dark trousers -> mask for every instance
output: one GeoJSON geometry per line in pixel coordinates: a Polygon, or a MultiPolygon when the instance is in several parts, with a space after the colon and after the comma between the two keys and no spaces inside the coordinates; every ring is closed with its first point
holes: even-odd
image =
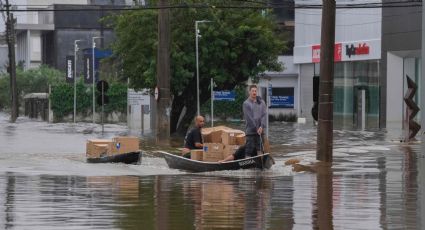
{"type": "Polygon", "coordinates": [[[260,144],[260,136],[255,134],[253,135],[247,135],[246,137],[245,152],[245,156],[248,157],[256,156],[257,155],[257,151],[261,151],[262,150],[260,144]]]}

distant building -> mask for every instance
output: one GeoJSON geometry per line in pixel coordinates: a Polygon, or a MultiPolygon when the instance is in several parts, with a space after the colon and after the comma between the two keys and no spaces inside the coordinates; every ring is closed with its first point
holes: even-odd
{"type": "Polygon", "coordinates": [[[293,60],[294,32],[294,22],[295,18],[294,9],[294,1],[271,0],[269,4],[277,7],[272,11],[277,24],[279,25],[280,32],[285,35],[285,42],[287,42],[287,49],[278,57],[278,61],[282,64],[284,70],[280,72],[273,72],[267,71],[261,74],[258,86],[260,90],[260,95],[266,102],[270,108],[269,113],[276,116],[281,114],[284,115],[292,114],[300,116],[300,108],[298,69],[294,67],[293,60]],[[271,97],[267,101],[267,92],[271,92],[271,97]]]}
{"type": "MultiPolygon", "coordinates": [[[[40,0],[36,1],[26,0],[11,0],[12,8],[34,10],[40,9],[40,11],[31,11],[13,15],[17,18],[16,31],[16,57],[17,63],[21,65],[26,69],[37,67],[43,63],[61,70],[65,70],[65,56],[74,54],[74,40],[82,40],[79,44],[80,51],[92,47],[92,37],[103,37],[103,39],[96,39],[97,47],[103,48],[110,44],[114,38],[112,30],[98,21],[109,13],[101,9],[120,8],[133,4],[132,0],[73,0],[71,5],[69,0],[40,0]],[[81,11],[75,10],[80,8],[93,9],[93,11],[81,11]],[[48,9],[52,11],[41,11],[48,9]]],[[[82,63],[77,61],[77,71],[80,72],[82,63]]],[[[78,52],[78,60],[82,60],[82,52],[78,52]]],[[[0,62],[3,54],[0,47],[0,62]]],[[[4,32],[4,24],[0,29],[4,32]]]]}

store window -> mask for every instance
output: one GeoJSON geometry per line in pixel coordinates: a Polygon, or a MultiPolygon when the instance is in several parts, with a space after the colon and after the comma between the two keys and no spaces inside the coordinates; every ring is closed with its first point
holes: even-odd
{"type": "Polygon", "coordinates": [[[335,127],[346,128],[359,128],[363,127],[368,129],[379,127],[379,72],[379,60],[370,60],[366,61],[346,62],[340,62],[335,64],[334,75],[334,123],[335,127]]]}

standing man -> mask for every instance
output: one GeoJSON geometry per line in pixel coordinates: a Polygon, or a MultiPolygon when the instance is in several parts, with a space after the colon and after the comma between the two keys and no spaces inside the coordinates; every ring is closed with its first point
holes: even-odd
{"type": "Polygon", "coordinates": [[[245,100],[243,104],[243,108],[244,118],[246,122],[246,142],[244,146],[240,146],[238,150],[234,154],[230,155],[223,160],[218,162],[224,163],[223,162],[241,159],[248,157],[256,156],[258,151],[261,149],[260,144],[260,134],[263,139],[264,130],[266,127],[266,118],[267,114],[265,102],[257,95],[257,85],[249,85],[249,97],[245,100]]]}
{"type": "Polygon", "coordinates": [[[185,138],[185,142],[184,147],[182,151],[183,156],[189,158],[190,158],[190,150],[195,149],[201,149],[203,148],[203,144],[201,131],[204,126],[205,122],[205,120],[203,116],[196,116],[195,119],[195,127],[189,131],[185,138]]]}
{"type": "Polygon", "coordinates": [[[258,151],[260,150],[260,134],[262,139],[266,126],[266,118],[267,114],[265,102],[257,95],[257,85],[249,85],[249,97],[245,100],[243,104],[243,108],[244,118],[246,122],[246,133],[245,156],[247,157],[256,156],[258,151]]]}

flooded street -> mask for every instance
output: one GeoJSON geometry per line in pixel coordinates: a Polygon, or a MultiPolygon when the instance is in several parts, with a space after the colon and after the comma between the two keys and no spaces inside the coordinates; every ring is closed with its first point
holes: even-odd
{"type": "Polygon", "coordinates": [[[110,138],[117,135],[130,135],[125,125],[105,125],[105,135],[101,135],[101,126],[88,123],[70,123],[50,124],[21,118],[14,124],[8,122],[9,116],[0,112],[0,201],[2,208],[0,212],[0,229],[217,229],[425,229],[425,160],[423,146],[419,143],[407,145],[399,142],[400,133],[380,131],[334,131],[334,161],[332,169],[316,173],[292,171],[292,167],[284,164],[287,159],[297,157],[307,164],[315,161],[316,128],[306,124],[272,123],[270,139],[276,164],[268,171],[251,170],[229,171],[192,174],[168,168],[164,159],[151,151],[156,146],[146,146],[150,150],[143,157],[140,165],[107,164],[85,164],[85,141],[91,138],[110,138]]]}

